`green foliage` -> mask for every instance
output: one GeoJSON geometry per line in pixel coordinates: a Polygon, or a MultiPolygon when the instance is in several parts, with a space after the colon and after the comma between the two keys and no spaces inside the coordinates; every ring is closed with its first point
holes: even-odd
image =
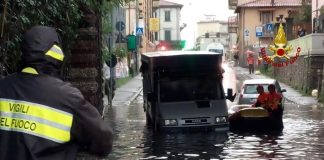
{"type": "MultiPolygon", "coordinates": [[[[131,0],[53,0],[2,0],[0,3],[0,28],[0,64],[4,65],[4,66],[9,73],[15,72],[19,67],[20,49],[20,45],[22,38],[22,34],[28,29],[35,25],[43,25],[55,27],[60,35],[62,40],[62,47],[65,53],[68,56],[76,38],[83,16],[82,9],[87,8],[93,10],[97,13],[101,13],[101,16],[106,18],[109,17],[113,7],[127,3],[131,0]]],[[[102,21],[103,26],[101,32],[106,33],[111,32],[112,28],[108,21],[102,21]]]]}
{"type": "Polygon", "coordinates": [[[324,14],[324,5],[322,6],[321,6],[320,10],[320,14],[324,14]]]}
{"type": "Polygon", "coordinates": [[[5,19],[2,17],[1,25],[3,22],[3,26],[1,26],[1,30],[4,30],[3,35],[1,38],[0,44],[3,49],[1,52],[1,55],[7,57],[3,59],[2,63],[6,64],[6,67],[9,72],[17,71],[19,67],[20,49],[20,45],[22,38],[22,34],[28,29],[35,25],[44,25],[48,26],[55,27],[60,35],[63,43],[63,49],[67,55],[68,54],[75,38],[77,37],[78,24],[81,19],[81,14],[78,5],[77,1],[46,0],[42,1],[32,0],[8,0],[7,3],[2,3],[0,8],[8,7],[6,13],[4,13],[4,10],[0,10],[3,13],[2,16],[5,15],[5,19]]]}
{"type": "Polygon", "coordinates": [[[318,102],[324,103],[324,97],[323,93],[321,95],[320,93],[318,100],[320,101],[318,102]]]}
{"type": "Polygon", "coordinates": [[[109,61],[111,57],[111,53],[110,55],[109,51],[107,47],[103,47],[102,52],[102,57],[103,61],[109,61]]]}
{"type": "Polygon", "coordinates": [[[295,15],[297,16],[293,18],[296,18],[294,19],[295,23],[310,23],[312,19],[312,12],[311,5],[304,3],[303,2],[301,9],[301,14],[295,15]]]}
{"type": "Polygon", "coordinates": [[[116,56],[120,58],[124,58],[127,57],[128,52],[127,49],[128,48],[122,47],[116,47],[113,52],[114,52],[116,56]]]}
{"type": "Polygon", "coordinates": [[[118,88],[123,85],[125,84],[133,78],[130,76],[127,77],[123,78],[118,78],[116,81],[116,88],[118,88]]]}

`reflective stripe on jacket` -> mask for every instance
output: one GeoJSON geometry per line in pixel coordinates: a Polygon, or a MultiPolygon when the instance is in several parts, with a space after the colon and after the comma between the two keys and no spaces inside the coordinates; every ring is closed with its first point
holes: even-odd
{"type": "Polygon", "coordinates": [[[78,147],[88,146],[89,152],[100,155],[107,155],[111,150],[113,137],[111,128],[105,124],[96,108],[86,101],[79,90],[73,87],[68,83],[48,75],[38,73],[30,69],[24,73],[18,73],[11,75],[0,81],[0,160],[22,160],[26,159],[31,160],[70,160],[75,159],[78,147]]]}

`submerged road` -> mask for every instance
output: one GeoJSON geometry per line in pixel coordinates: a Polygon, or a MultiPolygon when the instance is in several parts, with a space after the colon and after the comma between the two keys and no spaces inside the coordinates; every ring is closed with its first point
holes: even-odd
{"type": "MultiPolygon", "coordinates": [[[[102,159],[117,160],[155,159],[239,159],[323,159],[324,155],[324,125],[324,109],[321,105],[317,105],[312,98],[306,98],[298,104],[292,101],[286,101],[284,113],[283,117],[284,127],[283,131],[279,133],[263,132],[259,133],[253,131],[240,133],[228,132],[181,132],[171,133],[165,132],[155,135],[146,127],[142,93],[140,93],[134,101],[128,105],[129,102],[115,101],[113,107],[107,109],[106,121],[114,128],[115,135],[115,139],[112,153],[107,157],[102,159]]],[[[228,87],[237,90],[243,80],[250,77],[239,68],[232,68],[230,67],[225,70],[228,75],[224,75],[224,90],[228,87]]],[[[295,93],[287,89],[286,97],[291,98],[295,93]]],[[[77,159],[94,159],[84,156],[77,159]]]]}

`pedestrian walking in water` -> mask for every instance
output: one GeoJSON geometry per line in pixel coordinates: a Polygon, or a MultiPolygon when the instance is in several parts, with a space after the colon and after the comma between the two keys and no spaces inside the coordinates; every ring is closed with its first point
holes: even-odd
{"type": "Polygon", "coordinates": [[[249,74],[253,74],[254,72],[254,66],[255,60],[253,56],[253,54],[249,54],[249,56],[247,58],[247,63],[249,67],[249,74]]]}

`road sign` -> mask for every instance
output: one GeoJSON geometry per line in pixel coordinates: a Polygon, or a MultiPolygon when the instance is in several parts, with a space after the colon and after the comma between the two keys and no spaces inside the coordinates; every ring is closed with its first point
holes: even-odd
{"type": "Polygon", "coordinates": [[[125,28],[125,23],[121,21],[118,21],[116,24],[116,29],[119,31],[123,31],[125,28]]]}
{"type": "Polygon", "coordinates": [[[118,36],[117,34],[117,38],[115,42],[116,43],[125,43],[126,41],[125,42],[125,37],[123,36],[121,32],[119,32],[118,36]]]}
{"type": "Polygon", "coordinates": [[[244,32],[244,36],[248,37],[249,35],[249,30],[245,30],[244,32]]]}
{"type": "Polygon", "coordinates": [[[158,32],[159,30],[159,19],[157,18],[150,18],[149,23],[149,30],[153,32],[158,32]]]}
{"type": "Polygon", "coordinates": [[[267,23],[266,26],[266,30],[270,32],[273,30],[273,24],[271,23],[267,23]]]}
{"type": "Polygon", "coordinates": [[[144,33],[143,28],[139,27],[137,28],[136,29],[136,35],[139,35],[137,36],[143,35],[143,31],[144,33]]]}
{"type": "Polygon", "coordinates": [[[256,29],[256,36],[259,37],[263,36],[263,30],[262,26],[257,26],[256,29]]]}

